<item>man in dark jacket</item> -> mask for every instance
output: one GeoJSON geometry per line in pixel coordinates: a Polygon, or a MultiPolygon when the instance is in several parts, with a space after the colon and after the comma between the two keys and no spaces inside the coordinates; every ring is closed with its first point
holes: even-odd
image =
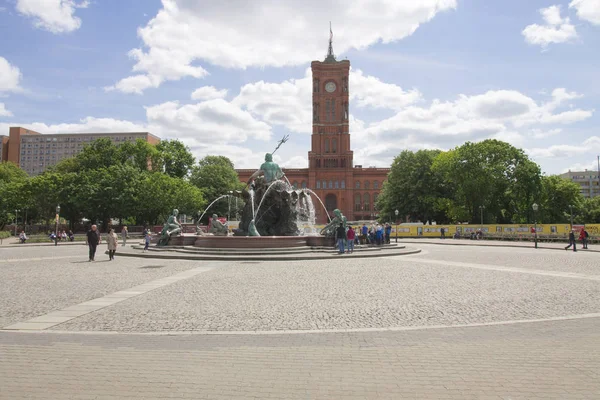
{"type": "Polygon", "coordinates": [[[89,262],[94,261],[97,245],[99,244],[100,240],[100,235],[98,231],[97,232],[97,227],[96,225],[92,225],[91,230],[87,232],[86,236],[86,240],[87,244],[89,247],[89,262]]]}
{"type": "Polygon", "coordinates": [[[574,230],[573,228],[569,234],[569,244],[566,248],[565,246],[565,250],[567,250],[572,246],[573,246],[573,250],[574,252],[577,251],[576,248],[576,242],[575,237],[574,230]]]}
{"type": "Polygon", "coordinates": [[[342,223],[341,222],[339,226],[336,230],[336,236],[339,252],[340,254],[344,254],[344,245],[347,238],[346,235],[346,231],[342,223]]]}

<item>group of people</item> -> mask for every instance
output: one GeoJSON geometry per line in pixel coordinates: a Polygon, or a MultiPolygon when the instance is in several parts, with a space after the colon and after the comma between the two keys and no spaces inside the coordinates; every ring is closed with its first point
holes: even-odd
{"type": "Polygon", "coordinates": [[[56,232],[50,232],[49,235],[49,239],[52,241],[58,240],[59,241],[74,241],[74,235],[72,231],[70,229],[67,233],[64,229],[62,232],[58,232],[58,236],[56,232]]]}
{"type": "MultiPolygon", "coordinates": [[[[580,231],[579,239],[582,243],[582,248],[584,249],[588,249],[588,243],[589,235],[587,231],[588,230],[582,229],[580,231]]],[[[576,246],[576,241],[575,237],[576,229],[572,229],[570,233],[569,234],[569,245],[565,247],[565,251],[572,247],[574,252],[577,251],[576,246]]]]}
{"type": "MultiPolygon", "coordinates": [[[[98,245],[100,244],[101,238],[100,232],[98,230],[97,225],[92,225],[90,229],[86,234],[86,242],[88,246],[89,250],[89,262],[95,261],[95,255],[98,245]]],[[[109,252],[109,259],[111,262],[114,258],[118,245],[118,237],[113,228],[110,228],[105,240],[106,240],[108,252],[109,252]]],[[[127,226],[124,226],[121,232],[122,246],[126,246],[126,242],[128,237],[128,231],[127,226]]]]}
{"type": "Polygon", "coordinates": [[[354,228],[350,225],[345,228],[342,223],[336,230],[336,245],[340,254],[353,252],[355,244],[377,245],[379,246],[390,243],[391,230],[391,225],[387,223],[383,226],[379,224],[370,226],[370,228],[365,224],[361,227],[354,228]]]}

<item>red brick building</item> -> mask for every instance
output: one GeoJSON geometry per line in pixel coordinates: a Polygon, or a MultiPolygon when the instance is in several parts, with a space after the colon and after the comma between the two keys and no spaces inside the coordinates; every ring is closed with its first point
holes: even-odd
{"type": "MultiPolygon", "coordinates": [[[[332,42],[330,39],[328,54],[324,61],[313,61],[311,65],[313,81],[313,117],[311,143],[311,149],[308,154],[309,167],[304,169],[284,169],[287,179],[297,188],[310,188],[319,196],[330,214],[337,207],[350,221],[376,219],[377,213],[374,204],[390,169],[386,168],[363,168],[353,163],[353,153],[351,146],[349,120],[349,74],[350,64],[348,60],[337,61],[333,52],[332,42]]],[[[325,223],[327,218],[320,204],[315,204],[317,223],[325,223]]],[[[255,170],[241,169],[237,171],[241,181],[246,182],[255,170]]]]}

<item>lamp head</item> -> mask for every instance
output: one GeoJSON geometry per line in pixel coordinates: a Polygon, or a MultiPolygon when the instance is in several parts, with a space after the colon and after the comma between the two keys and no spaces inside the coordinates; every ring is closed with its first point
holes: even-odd
{"type": "Polygon", "coordinates": [[[539,206],[538,205],[537,203],[533,203],[532,207],[534,211],[538,211],[539,206]]]}

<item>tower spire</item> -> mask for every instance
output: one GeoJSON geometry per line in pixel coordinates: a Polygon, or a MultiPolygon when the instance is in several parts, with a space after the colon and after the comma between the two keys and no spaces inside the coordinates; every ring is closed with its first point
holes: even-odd
{"type": "Polygon", "coordinates": [[[325,62],[335,62],[336,60],[335,55],[333,51],[333,47],[332,43],[333,39],[333,34],[331,24],[331,20],[330,22],[330,33],[329,42],[328,53],[326,57],[325,62]]]}

